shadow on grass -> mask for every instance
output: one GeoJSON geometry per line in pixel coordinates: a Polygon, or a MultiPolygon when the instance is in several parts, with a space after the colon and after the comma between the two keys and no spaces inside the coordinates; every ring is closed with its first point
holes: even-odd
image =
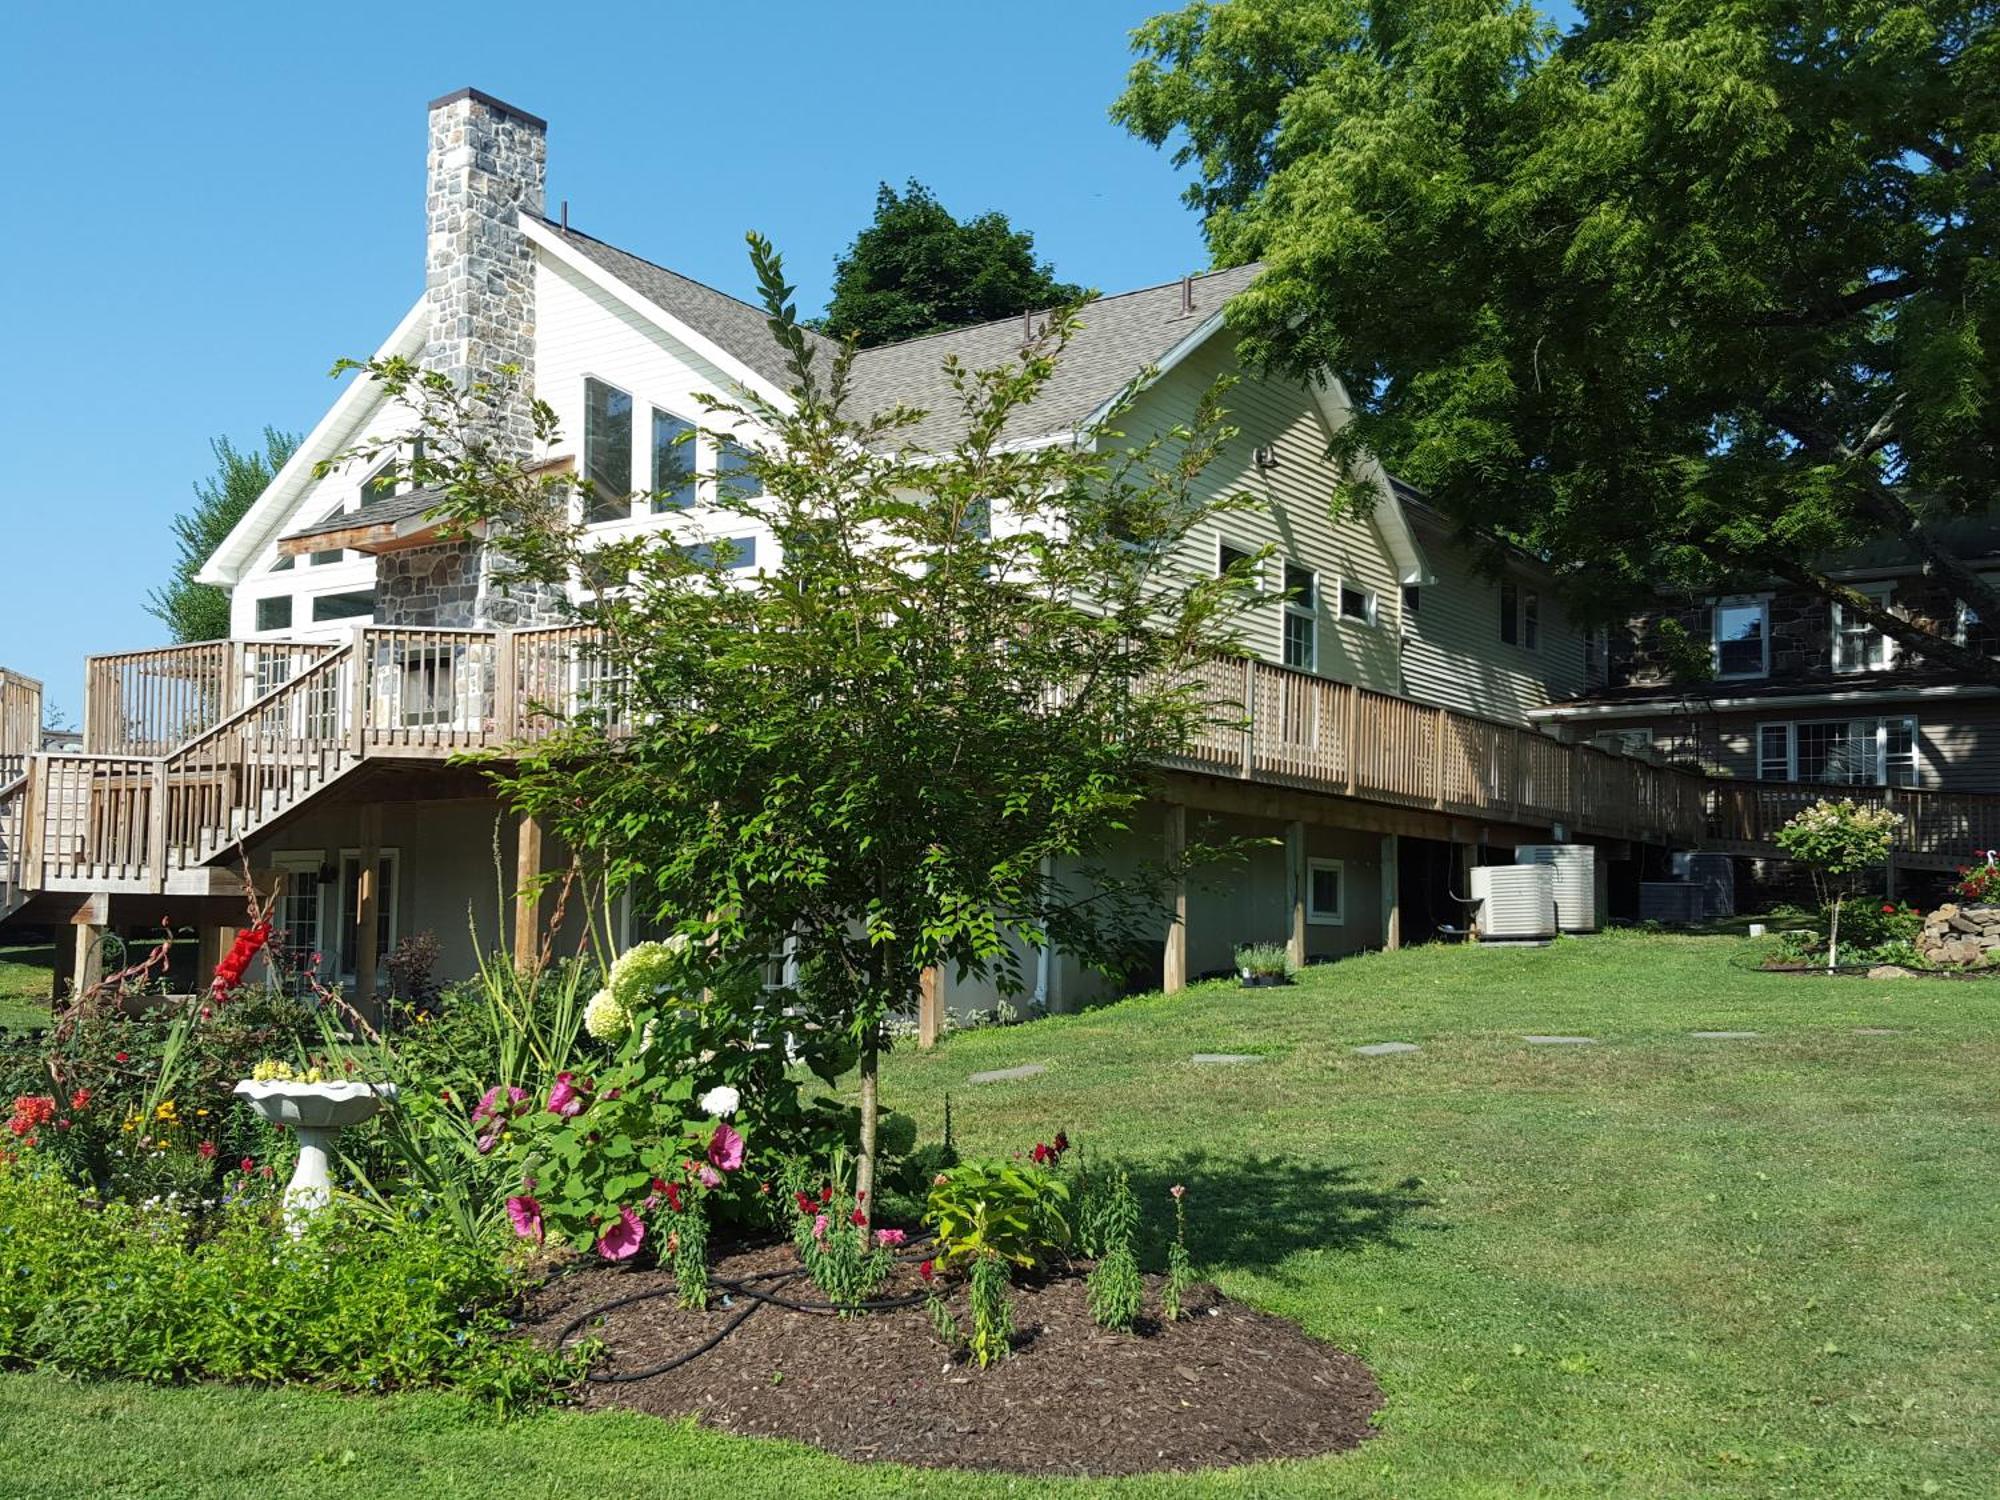
{"type": "Polygon", "coordinates": [[[1192,1149],[1167,1160],[1128,1167],[1144,1220],[1143,1243],[1153,1252],[1148,1261],[1162,1265],[1173,1224],[1171,1186],[1185,1186],[1189,1253],[1198,1264],[1217,1264],[1272,1273],[1293,1255],[1309,1250],[1346,1251],[1371,1242],[1399,1245],[1398,1228],[1411,1213],[1431,1205],[1413,1178],[1386,1188],[1369,1186],[1350,1165],[1309,1163],[1281,1156],[1216,1155],[1192,1149]]]}

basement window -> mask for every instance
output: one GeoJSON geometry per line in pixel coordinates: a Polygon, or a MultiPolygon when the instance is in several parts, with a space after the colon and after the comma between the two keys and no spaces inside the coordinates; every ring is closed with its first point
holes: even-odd
{"type": "Polygon", "coordinates": [[[1307,919],[1311,925],[1338,926],[1343,924],[1344,862],[1336,859],[1310,859],[1307,863],[1307,919]]]}
{"type": "Polygon", "coordinates": [[[587,521],[594,524],[631,518],[633,426],[632,396],[599,380],[585,378],[584,476],[589,486],[587,521]]]}

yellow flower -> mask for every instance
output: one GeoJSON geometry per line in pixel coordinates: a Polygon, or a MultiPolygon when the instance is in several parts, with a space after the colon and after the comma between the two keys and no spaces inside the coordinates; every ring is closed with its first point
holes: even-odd
{"type": "Polygon", "coordinates": [[[197,1117],[204,1117],[208,1116],[209,1112],[208,1108],[198,1108],[196,1112],[197,1117]]]}

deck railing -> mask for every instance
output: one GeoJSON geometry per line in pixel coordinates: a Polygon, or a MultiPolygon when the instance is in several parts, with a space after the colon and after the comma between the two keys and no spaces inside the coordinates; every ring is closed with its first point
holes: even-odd
{"type": "Polygon", "coordinates": [[[28,757],[40,748],[43,713],[43,687],[39,681],[0,668],[0,786],[6,786],[24,773],[28,757]]]}
{"type": "MultiPolygon", "coordinates": [[[[25,889],[166,889],[172,874],[209,863],[367,757],[427,758],[542,739],[585,711],[621,712],[616,675],[590,628],[573,626],[493,631],[368,625],[331,644],[225,642],[96,660],[92,672],[108,694],[91,707],[100,736],[130,745],[196,722],[200,729],[155,755],[92,751],[35,756],[30,776],[0,786],[0,906],[25,889]]],[[[1732,782],[1556,739],[1538,731],[1250,660],[1215,659],[1187,678],[1207,711],[1200,729],[1171,767],[1528,829],[1560,824],[1573,833],[1759,852],[1798,808],[1827,794],[1889,801],[1908,818],[1897,847],[1912,857],[1962,856],[2000,844],[2000,796],[1732,782]]]]}

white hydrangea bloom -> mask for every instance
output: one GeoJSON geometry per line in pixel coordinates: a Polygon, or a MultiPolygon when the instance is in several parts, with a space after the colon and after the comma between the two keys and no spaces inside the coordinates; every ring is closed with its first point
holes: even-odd
{"type": "Polygon", "coordinates": [[[735,1113],[742,1103],[739,1091],[732,1087],[724,1085],[711,1089],[700,1097],[697,1104],[705,1113],[718,1118],[725,1118],[735,1113]]]}
{"type": "Polygon", "coordinates": [[[606,1043],[613,1043],[623,1038],[630,1028],[632,1019],[630,1011],[608,987],[597,991],[586,1004],[583,1023],[586,1030],[593,1038],[606,1043]]]}

